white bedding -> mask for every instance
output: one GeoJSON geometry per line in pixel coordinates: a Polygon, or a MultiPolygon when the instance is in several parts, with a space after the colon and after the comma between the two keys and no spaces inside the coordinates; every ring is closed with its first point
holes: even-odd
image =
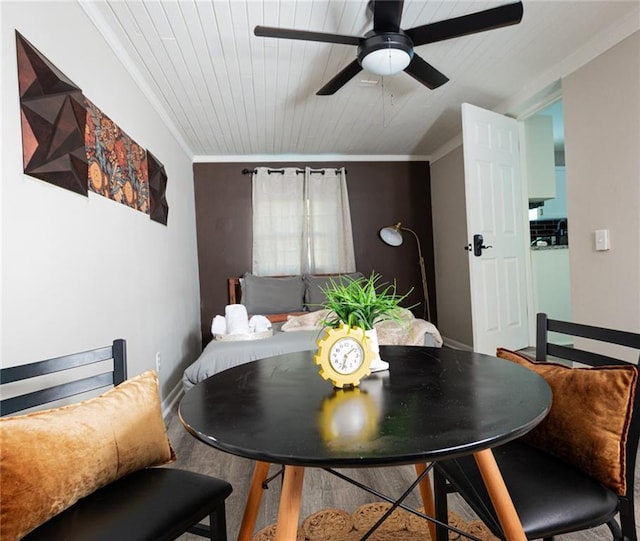
{"type": "MultiPolygon", "coordinates": [[[[319,323],[323,315],[321,310],[300,316],[289,316],[288,321],[283,324],[275,324],[273,336],[258,340],[236,341],[212,341],[207,345],[198,359],[183,372],[183,384],[185,392],[199,382],[223,370],[259,359],[276,355],[316,349],[316,343],[323,331],[319,323]]],[[[405,321],[401,323],[386,321],[376,325],[380,345],[389,345],[398,344],[442,347],[442,339],[436,327],[431,323],[415,318],[407,311],[404,317],[405,321]]]]}

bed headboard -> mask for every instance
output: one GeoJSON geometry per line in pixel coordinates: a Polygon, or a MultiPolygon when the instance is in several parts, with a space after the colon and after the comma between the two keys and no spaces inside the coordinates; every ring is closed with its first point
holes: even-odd
{"type": "MultiPolygon", "coordinates": [[[[242,302],[242,296],[241,277],[230,277],[228,280],[228,288],[229,304],[237,304],[242,302]]],[[[300,315],[305,312],[292,312],[290,313],[276,313],[264,314],[271,323],[286,322],[289,315],[300,315]]],[[[285,278],[293,275],[281,276],[271,276],[274,278],[285,278]]]]}
{"type": "Polygon", "coordinates": [[[228,292],[229,304],[236,304],[240,303],[241,299],[241,288],[240,277],[232,277],[228,279],[228,292]]]}
{"type": "MultiPolygon", "coordinates": [[[[303,279],[304,286],[301,292],[300,305],[301,310],[306,310],[305,306],[308,301],[314,308],[310,310],[317,310],[320,302],[316,297],[320,294],[321,286],[326,283],[327,278],[331,279],[338,276],[345,276],[353,278],[362,278],[362,273],[347,273],[342,275],[338,274],[288,275],[266,276],[261,278],[289,278],[298,277],[303,279]]],[[[232,277],[228,279],[228,290],[229,304],[237,304],[242,303],[242,286],[240,277],[232,277]]],[[[300,315],[306,313],[305,311],[292,311],[284,313],[262,313],[273,323],[287,321],[289,315],[300,315]]],[[[290,306],[292,303],[284,303],[290,306]]]]}
{"type": "MultiPolygon", "coordinates": [[[[229,304],[237,304],[241,302],[241,296],[242,292],[241,283],[241,277],[229,277],[228,280],[228,294],[229,304]]],[[[313,276],[322,277],[332,277],[337,275],[335,274],[330,274],[320,273],[313,276]]],[[[270,277],[277,278],[285,278],[290,277],[295,275],[279,275],[270,277]]]]}

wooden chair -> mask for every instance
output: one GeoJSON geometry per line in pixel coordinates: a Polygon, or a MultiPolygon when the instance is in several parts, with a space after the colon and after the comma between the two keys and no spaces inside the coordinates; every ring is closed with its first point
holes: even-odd
{"type": "MultiPolygon", "coordinates": [[[[232,491],[231,485],[222,480],[192,472],[169,467],[150,467],[131,473],[86,496],[24,537],[25,541],[46,540],[84,541],[88,540],[167,541],[175,539],[184,533],[189,532],[213,540],[226,541],[225,500],[232,491]],[[209,516],[209,525],[198,523],[209,516]]],[[[105,387],[118,385],[126,380],[126,342],[118,338],[110,346],[0,370],[0,383],[6,390],[6,384],[107,361],[112,368],[98,374],[71,380],[74,376],[72,372],[65,373],[66,382],[30,392],[0,401],[0,414],[4,416],[27,409],[105,387]]],[[[30,386],[39,386],[36,379],[30,386]]]]}
{"type": "MultiPolygon", "coordinates": [[[[626,361],[574,347],[554,344],[549,341],[548,332],[554,332],[632,348],[640,351],[640,334],[548,319],[546,314],[538,314],[536,361],[547,361],[547,356],[599,368],[581,369],[545,365],[542,369],[557,370],[561,373],[574,372],[570,376],[589,377],[590,370],[612,373],[624,372],[628,379],[628,392],[621,417],[626,427],[619,440],[612,440],[617,449],[623,449],[626,431],[626,449],[622,455],[618,470],[619,476],[626,484],[626,491],[613,490],[564,458],[560,458],[556,448],[552,453],[540,447],[539,440],[528,439],[551,415],[525,437],[495,449],[494,454],[528,539],[550,539],[554,536],[589,529],[606,523],[615,540],[637,541],[638,535],[634,512],[634,494],[636,458],[640,433],[640,392],[638,385],[638,366],[626,361]],[[606,366],[626,366],[632,369],[601,369],[606,366]]],[[[468,457],[437,462],[435,467],[434,482],[437,515],[441,518],[446,517],[448,492],[458,492],[496,536],[505,539],[494,510],[474,461],[468,457]]],[[[567,399],[568,385],[555,389],[548,376],[543,376],[550,384],[554,393],[553,409],[557,402],[567,399]]],[[[571,414],[585,417],[587,410],[594,409],[594,416],[599,414],[587,400],[571,414]]]]}

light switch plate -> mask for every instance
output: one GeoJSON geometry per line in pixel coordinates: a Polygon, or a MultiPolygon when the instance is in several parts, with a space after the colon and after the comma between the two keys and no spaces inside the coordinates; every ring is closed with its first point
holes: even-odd
{"type": "Polygon", "coordinates": [[[595,251],[606,251],[610,249],[610,245],[609,230],[607,229],[600,230],[595,230],[595,251]]]}

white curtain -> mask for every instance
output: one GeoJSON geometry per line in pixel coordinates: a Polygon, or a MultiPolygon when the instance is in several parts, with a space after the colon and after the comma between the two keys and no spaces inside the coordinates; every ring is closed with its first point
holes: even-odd
{"type": "Polygon", "coordinates": [[[252,273],[258,275],[301,274],[306,272],[317,273],[338,273],[355,271],[355,259],[345,169],[327,169],[319,170],[305,168],[304,172],[291,168],[280,170],[270,170],[266,168],[257,168],[253,175],[253,234],[252,273]]]}

